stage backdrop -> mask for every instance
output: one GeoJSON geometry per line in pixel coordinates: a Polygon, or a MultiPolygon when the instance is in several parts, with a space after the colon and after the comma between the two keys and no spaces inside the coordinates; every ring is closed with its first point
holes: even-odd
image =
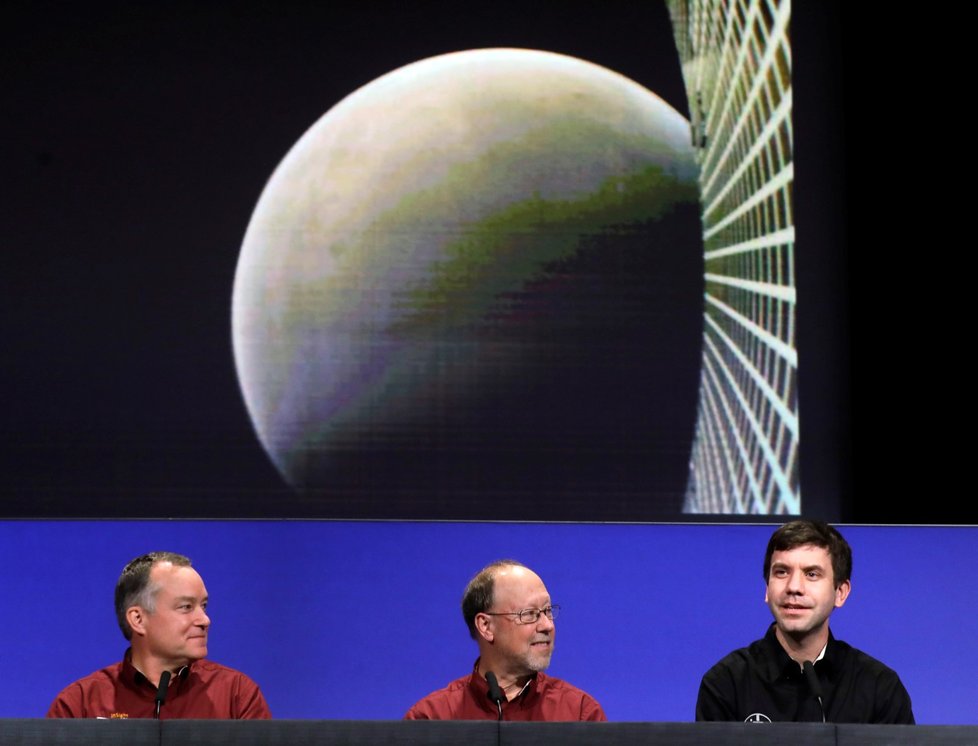
{"type": "MultiPolygon", "coordinates": [[[[147,550],[168,549],[191,556],[210,593],[210,658],[247,672],[260,684],[276,717],[310,719],[398,719],[419,698],[470,671],[477,652],[458,610],[461,593],[470,576],[490,559],[514,557],[537,569],[561,610],[551,671],[595,695],[613,721],[692,721],[700,676],[724,654],[763,635],[771,617],[763,601],[762,558],[772,526],[405,522],[207,521],[0,522],[0,562],[5,574],[0,635],[8,644],[2,660],[9,674],[0,681],[0,717],[41,717],[59,690],[71,681],[119,659],[126,646],[111,608],[114,584],[124,563],[147,550]]],[[[975,557],[978,527],[842,526],[854,549],[853,594],[832,617],[833,633],[896,669],[910,693],[919,724],[978,724],[978,649],[966,639],[978,606],[965,576],[975,557]]]]}

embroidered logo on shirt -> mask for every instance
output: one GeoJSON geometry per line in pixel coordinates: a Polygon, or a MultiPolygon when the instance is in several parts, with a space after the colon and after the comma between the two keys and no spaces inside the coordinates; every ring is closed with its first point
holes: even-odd
{"type": "Polygon", "coordinates": [[[772,723],[771,719],[766,715],[762,713],[753,713],[745,718],[744,722],[757,723],[772,723]]]}
{"type": "Polygon", "coordinates": [[[129,717],[128,713],[113,713],[110,715],[110,719],[128,719],[129,717]]]}

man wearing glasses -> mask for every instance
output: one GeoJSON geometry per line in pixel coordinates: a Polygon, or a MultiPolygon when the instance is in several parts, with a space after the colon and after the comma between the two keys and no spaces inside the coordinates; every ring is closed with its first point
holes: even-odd
{"type": "Polygon", "coordinates": [[[420,700],[405,715],[406,719],[462,720],[491,719],[513,721],[603,721],[607,719],[599,703],[585,692],[559,679],[544,675],[553,651],[555,631],[554,623],[559,607],[553,604],[542,580],[531,570],[515,560],[499,560],[485,567],[469,583],[462,598],[462,612],[470,634],[479,647],[479,656],[471,673],[420,700]]]}

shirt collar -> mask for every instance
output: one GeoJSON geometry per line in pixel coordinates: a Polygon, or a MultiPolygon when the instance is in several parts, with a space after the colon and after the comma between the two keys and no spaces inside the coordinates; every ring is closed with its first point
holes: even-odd
{"type": "MultiPolygon", "coordinates": [[[[477,658],[474,664],[469,686],[481,708],[489,712],[496,713],[494,702],[488,697],[488,683],[485,678],[479,675],[479,665],[481,658],[477,658]]],[[[538,684],[541,674],[534,673],[517,696],[508,703],[511,705],[518,704],[522,706],[532,701],[538,690],[538,684]]],[[[507,701],[504,699],[503,706],[507,706],[507,701]]]]}
{"type": "MultiPolygon", "coordinates": [[[[154,683],[149,681],[147,677],[134,666],[132,662],[132,652],[131,647],[125,651],[122,664],[122,680],[131,682],[137,686],[150,686],[154,691],[158,686],[154,683]]],[[[171,686],[178,680],[185,680],[189,674],[193,663],[182,667],[171,679],[171,686]]]]}
{"type": "MultiPolygon", "coordinates": [[[[776,636],[776,624],[772,622],[762,642],[766,650],[766,659],[761,671],[770,683],[780,678],[794,678],[803,674],[799,663],[791,658],[781,645],[776,636]]],[[[831,630],[826,644],[815,660],[820,669],[830,673],[838,664],[837,660],[839,656],[831,630]]]]}

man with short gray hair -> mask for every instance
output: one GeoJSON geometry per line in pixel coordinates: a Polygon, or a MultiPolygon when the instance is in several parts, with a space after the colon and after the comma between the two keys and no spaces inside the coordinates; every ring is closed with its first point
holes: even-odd
{"type": "Polygon", "coordinates": [[[471,637],[476,641],[480,654],[470,674],[429,695],[414,705],[405,715],[406,719],[462,720],[488,719],[524,721],[605,721],[606,717],[599,703],[585,692],[561,680],[544,674],[553,653],[556,617],[559,607],[553,604],[543,581],[531,570],[515,560],[500,560],[485,566],[467,585],[462,601],[462,613],[471,637]]]}
{"type": "Polygon", "coordinates": [[[205,659],[210,619],[206,612],[208,595],[202,579],[188,557],[170,552],[153,552],[133,559],[122,571],[115,590],[116,615],[121,631],[130,644],[122,661],[93,673],[69,685],[56,697],[46,716],[55,718],[266,719],[272,715],[257,684],[244,674],[205,659]]]}

